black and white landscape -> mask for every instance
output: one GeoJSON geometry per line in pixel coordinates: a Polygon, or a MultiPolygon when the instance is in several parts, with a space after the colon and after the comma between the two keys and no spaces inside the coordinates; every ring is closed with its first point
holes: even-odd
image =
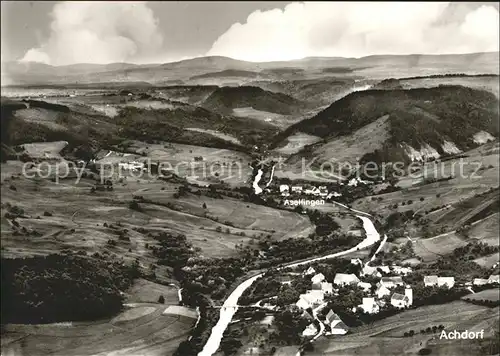
{"type": "Polygon", "coordinates": [[[495,355],[499,355],[499,3],[303,2],[26,2],[2,1],[1,121],[1,356],[202,356],[255,355],[276,356],[495,355]]]}

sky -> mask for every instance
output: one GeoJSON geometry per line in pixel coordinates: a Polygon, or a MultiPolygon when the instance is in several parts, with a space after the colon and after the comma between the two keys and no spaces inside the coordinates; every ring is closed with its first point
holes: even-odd
{"type": "Polygon", "coordinates": [[[119,62],[142,63],[161,63],[208,55],[220,55],[242,60],[255,61],[289,60],[313,56],[332,56],[355,57],[377,54],[433,54],[499,51],[499,2],[463,2],[371,2],[151,2],[100,2],[96,1],[60,2],[47,1],[35,2],[1,1],[1,61],[33,61],[54,65],[62,65],[78,63],[110,63],[119,62]]]}

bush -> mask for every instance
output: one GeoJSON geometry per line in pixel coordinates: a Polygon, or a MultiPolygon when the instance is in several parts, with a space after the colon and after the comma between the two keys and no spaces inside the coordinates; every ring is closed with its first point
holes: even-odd
{"type": "Polygon", "coordinates": [[[418,351],[419,356],[420,355],[430,355],[432,351],[431,349],[427,348],[423,348],[418,351]]]}
{"type": "Polygon", "coordinates": [[[129,209],[138,211],[142,211],[142,210],[138,202],[134,200],[129,203],[129,209]]]}
{"type": "Polygon", "coordinates": [[[49,217],[52,216],[52,213],[48,212],[49,211],[44,211],[43,216],[49,217]]]}

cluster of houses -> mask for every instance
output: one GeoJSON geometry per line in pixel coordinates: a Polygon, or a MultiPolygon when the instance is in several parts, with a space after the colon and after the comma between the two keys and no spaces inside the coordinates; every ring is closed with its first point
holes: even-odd
{"type": "MultiPolygon", "coordinates": [[[[305,293],[300,295],[298,300],[295,305],[305,311],[309,310],[313,310],[314,315],[318,309],[327,304],[324,301],[326,295],[337,295],[340,287],[351,285],[355,285],[373,296],[370,297],[364,297],[361,304],[352,308],[353,312],[360,310],[366,313],[374,314],[379,312],[381,307],[385,306],[386,302],[386,297],[390,297],[390,304],[398,308],[405,308],[413,305],[413,290],[407,285],[403,294],[391,291],[396,287],[405,285],[401,276],[387,277],[380,277],[379,281],[374,287],[369,283],[363,282],[354,274],[337,273],[334,278],[333,283],[326,281],[325,277],[322,273],[318,273],[311,267],[304,272],[304,276],[311,276],[312,288],[305,293]]],[[[342,335],[347,333],[348,329],[339,317],[330,310],[325,320],[321,322],[329,328],[327,334],[336,335],[342,335]]],[[[411,273],[411,269],[394,266],[383,266],[377,267],[388,273],[396,270],[401,274],[411,273]]],[[[363,269],[362,274],[367,275],[376,275],[381,273],[378,269],[372,267],[363,269]]],[[[315,324],[311,324],[303,332],[304,336],[311,335],[316,328],[315,324]]],[[[352,259],[351,263],[356,264],[361,263],[360,259],[352,259]]]]}
{"type": "Polygon", "coordinates": [[[292,194],[299,195],[310,195],[312,196],[328,198],[341,196],[341,194],[336,192],[329,192],[327,186],[311,186],[313,185],[302,186],[298,185],[294,186],[290,186],[285,184],[281,184],[279,188],[281,196],[286,197],[292,194]]]}
{"type": "MultiPolygon", "coordinates": [[[[397,308],[407,308],[413,304],[413,291],[411,286],[405,285],[402,276],[412,272],[410,267],[384,266],[371,267],[368,263],[361,269],[361,275],[375,276],[380,278],[374,287],[369,283],[363,282],[354,274],[337,273],[334,278],[333,283],[327,282],[323,273],[317,273],[312,266],[302,273],[306,276],[311,276],[312,288],[305,293],[300,295],[295,305],[304,311],[309,318],[317,320],[326,327],[325,335],[345,335],[349,330],[336,313],[330,310],[324,320],[319,320],[315,314],[326,305],[324,296],[333,295],[338,295],[339,288],[348,285],[354,285],[362,289],[371,296],[363,297],[361,305],[353,306],[352,312],[360,311],[371,314],[379,313],[380,309],[388,303],[397,308]],[[400,275],[389,277],[382,277],[381,272],[400,275]],[[399,293],[394,291],[397,286],[404,287],[404,292],[399,293]],[[313,310],[313,315],[309,314],[309,310],[313,310]]],[[[450,289],[455,286],[455,277],[431,275],[423,277],[424,286],[436,286],[450,289]]],[[[492,275],[487,279],[476,278],[472,283],[466,283],[466,285],[482,285],[500,283],[499,275],[492,275]]],[[[319,334],[316,325],[312,322],[303,332],[303,336],[313,336],[319,334]]],[[[352,259],[350,263],[363,265],[360,259],[352,259]]]]}
{"type": "Polygon", "coordinates": [[[118,165],[120,169],[128,170],[133,171],[142,171],[146,170],[145,164],[142,162],[133,161],[129,162],[120,162],[118,165]]]}
{"type": "MultiPolygon", "coordinates": [[[[316,312],[326,305],[324,301],[326,295],[338,295],[338,288],[349,285],[356,285],[372,296],[362,298],[362,303],[352,308],[353,312],[360,311],[371,314],[379,313],[381,307],[385,306],[388,302],[396,308],[407,308],[413,304],[413,291],[411,286],[405,285],[402,276],[412,272],[410,267],[384,266],[371,267],[368,263],[361,269],[361,275],[375,276],[381,278],[374,287],[369,283],[363,282],[354,274],[337,273],[334,278],[333,283],[327,282],[323,273],[318,273],[310,266],[302,275],[311,276],[312,288],[305,293],[301,295],[295,305],[304,311],[311,319],[315,319],[328,328],[324,335],[345,335],[349,330],[336,313],[330,310],[324,320],[317,319],[316,312]],[[404,292],[399,293],[392,290],[399,286],[404,287],[404,292]],[[382,277],[381,272],[400,275],[389,277],[382,277]],[[313,315],[308,314],[308,310],[313,310],[313,315]]],[[[455,287],[455,277],[430,275],[424,277],[423,281],[425,286],[429,287],[433,286],[451,288],[455,287]]],[[[466,285],[477,285],[496,284],[500,283],[499,275],[492,275],[487,279],[476,278],[472,283],[466,283],[466,285]]],[[[315,324],[311,323],[303,332],[303,336],[312,336],[317,335],[318,331],[315,324]]],[[[363,265],[360,259],[352,259],[350,263],[363,265]]]]}
{"type": "MultiPolygon", "coordinates": [[[[481,285],[494,284],[500,284],[500,275],[490,275],[488,279],[477,278],[473,280],[472,285],[481,286],[481,285]]],[[[466,283],[466,285],[468,284],[470,283],[466,283]]]]}
{"type": "MultiPolygon", "coordinates": [[[[441,287],[446,286],[451,289],[455,284],[455,280],[454,277],[440,277],[436,275],[429,276],[424,276],[424,286],[436,286],[441,287]]],[[[471,282],[465,283],[465,286],[479,286],[491,284],[500,284],[500,275],[490,275],[489,278],[476,278],[471,282]]]]}

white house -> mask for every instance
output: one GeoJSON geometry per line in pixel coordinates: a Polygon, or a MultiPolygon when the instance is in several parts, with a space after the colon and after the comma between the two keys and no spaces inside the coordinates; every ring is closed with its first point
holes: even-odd
{"type": "Polygon", "coordinates": [[[476,278],[473,281],[473,285],[484,285],[488,284],[488,279],[476,278]]]}
{"type": "Polygon", "coordinates": [[[280,192],[282,196],[289,196],[290,194],[289,190],[289,186],[287,185],[280,185],[280,192]]]}
{"type": "Polygon", "coordinates": [[[361,288],[366,292],[370,291],[371,287],[371,284],[370,283],[362,282],[361,281],[357,283],[357,286],[361,288]]]}
{"type": "Polygon", "coordinates": [[[391,268],[388,266],[384,266],[385,265],[381,266],[377,266],[376,269],[388,274],[391,273],[391,268]]]}
{"type": "Polygon", "coordinates": [[[394,273],[402,275],[406,275],[412,272],[412,269],[409,267],[394,266],[396,265],[392,266],[391,265],[391,269],[394,273]]]}
{"type": "Polygon", "coordinates": [[[322,282],[321,285],[321,290],[325,293],[329,294],[333,293],[333,287],[332,283],[326,282],[322,282]]]}
{"type": "Polygon", "coordinates": [[[395,287],[399,285],[404,285],[404,283],[401,277],[397,276],[398,277],[382,277],[379,283],[389,289],[395,287]]]}
{"type": "Polygon", "coordinates": [[[304,273],[305,276],[314,274],[315,273],[316,273],[315,269],[313,267],[309,267],[304,273]]]}
{"type": "Polygon", "coordinates": [[[304,193],[308,195],[316,195],[317,192],[319,195],[319,191],[317,187],[313,186],[311,187],[309,187],[304,190],[304,193]]]}
{"type": "Polygon", "coordinates": [[[455,281],[454,277],[438,277],[438,287],[447,286],[449,290],[451,288],[454,286],[455,282],[455,281]]]}
{"type": "Polygon", "coordinates": [[[302,309],[313,308],[319,306],[324,300],[324,292],[321,290],[310,290],[305,293],[306,294],[301,294],[298,301],[296,302],[296,306],[302,309]]]}
{"type": "Polygon", "coordinates": [[[339,197],[343,195],[340,193],[335,192],[331,192],[327,195],[326,199],[331,199],[333,197],[339,197]]]}
{"type": "Polygon", "coordinates": [[[300,295],[299,299],[296,303],[295,305],[299,308],[304,310],[312,307],[310,303],[309,299],[305,294],[301,294],[303,295],[300,295]]]}
{"type": "Polygon", "coordinates": [[[391,298],[391,304],[395,307],[400,308],[404,308],[408,306],[409,306],[409,300],[407,296],[398,293],[394,293],[391,298]]]}
{"type": "Polygon", "coordinates": [[[340,285],[340,286],[349,284],[353,283],[355,284],[359,282],[359,281],[358,277],[354,274],[349,274],[337,273],[335,276],[334,280],[334,284],[336,285],[340,285]]]}
{"type": "Polygon", "coordinates": [[[118,165],[120,169],[131,170],[135,171],[136,170],[142,170],[144,167],[144,163],[135,161],[131,161],[133,162],[120,162],[118,165]]]}
{"type": "Polygon", "coordinates": [[[330,323],[330,331],[332,335],[344,335],[348,332],[348,328],[343,321],[339,320],[337,320],[330,323]]]}
{"type": "Polygon", "coordinates": [[[390,294],[390,290],[386,287],[383,285],[379,283],[375,292],[376,295],[379,299],[384,297],[385,296],[389,296],[390,294]]]}
{"type": "Polygon", "coordinates": [[[491,275],[488,280],[488,283],[492,284],[495,283],[500,283],[500,280],[499,275],[491,275]]]}
{"type": "Polygon", "coordinates": [[[330,326],[331,334],[336,335],[343,335],[347,333],[348,332],[348,328],[342,321],[338,315],[336,314],[331,310],[330,310],[326,316],[325,324],[326,324],[330,326]]]}
{"type": "Polygon", "coordinates": [[[319,195],[323,197],[329,196],[328,195],[328,188],[325,186],[320,186],[318,187],[319,193],[319,195]]]}
{"type": "Polygon", "coordinates": [[[424,285],[427,286],[433,286],[438,285],[438,276],[436,275],[433,275],[429,276],[424,276],[424,285]]]}
{"type": "Polygon", "coordinates": [[[362,261],[358,258],[354,259],[351,259],[350,262],[351,264],[356,265],[362,265],[362,261]]]}
{"type": "Polygon", "coordinates": [[[376,303],[375,298],[371,297],[366,297],[362,299],[362,304],[357,307],[362,308],[365,313],[374,314],[379,312],[379,305],[376,303]]]}
{"type": "Polygon", "coordinates": [[[365,275],[372,276],[381,277],[382,275],[377,269],[376,267],[372,267],[367,264],[363,267],[362,274],[365,275]]]}
{"type": "Polygon", "coordinates": [[[302,336],[306,336],[305,337],[309,336],[313,336],[317,334],[317,329],[313,322],[306,327],[302,333],[302,336]]]}
{"type": "Polygon", "coordinates": [[[325,280],[325,276],[321,273],[314,275],[311,279],[311,280],[313,284],[316,283],[320,283],[324,281],[325,280]]]}
{"type": "Polygon", "coordinates": [[[313,187],[312,189],[312,193],[311,193],[312,195],[316,196],[320,195],[320,191],[318,187],[313,187]]]}

